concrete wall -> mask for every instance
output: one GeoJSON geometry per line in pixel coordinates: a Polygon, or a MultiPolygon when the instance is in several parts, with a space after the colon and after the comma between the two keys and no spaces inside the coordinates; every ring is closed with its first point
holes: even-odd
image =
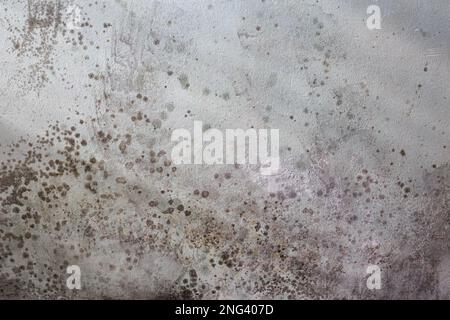
{"type": "Polygon", "coordinates": [[[0,298],[79,299],[91,298],[292,299],[348,298],[379,299],[450,299],[450,163],[449,121],[450,117],[450,7],[445,0],[350,1],[334,0],[239,1],[49,0],[1,0],[0,5],[1,46],[0,109],[0,298]],[[262,175],[258,165],[175,165],[171,158],[171,133],[178,128],[193,129],[194,121],[202,121],[204,129],[280,129],[280,170],[274,175],[262,175]],[[377,265],[381,271],[381,289],[370,290],[366,285],[368,265],[377,265]],[[368,6],[377,5],[381,10],[381,29],[370,30],[366,25],[368,6]],[[67,266],[80,266],[81,290],[67,288],[67,266]]]}

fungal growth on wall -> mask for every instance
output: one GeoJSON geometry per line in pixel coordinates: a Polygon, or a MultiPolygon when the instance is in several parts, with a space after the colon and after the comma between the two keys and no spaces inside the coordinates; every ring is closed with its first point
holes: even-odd
{"type": "Polygon", "coordinates": [[[166,1],[133,0],[0,0],[0,66],[0,299],[344,299],[450,299],[450,8],[445,1],[332,0],[166,1]]]}

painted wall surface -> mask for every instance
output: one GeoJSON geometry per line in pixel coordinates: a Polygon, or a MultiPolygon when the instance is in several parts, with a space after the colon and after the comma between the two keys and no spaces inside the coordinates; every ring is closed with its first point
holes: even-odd
{"type": "Polygon", "coordinates": [[[197,0],[0,0],[0,298],[67,299],[104,298],[187,299],[450,299],[450,8],[448,0],[349,0],[197,0]],[[172,131],[183,128],[193,132],[194,121],[201,121],[204,129],[279,129],[279,172],[261,175],[260,164],[174,164],[172,131]],[[375,5],[380,11],[380,19],[368,7],[375,5]],[[371,283],[374,269],[379,277],[371,283]]]}

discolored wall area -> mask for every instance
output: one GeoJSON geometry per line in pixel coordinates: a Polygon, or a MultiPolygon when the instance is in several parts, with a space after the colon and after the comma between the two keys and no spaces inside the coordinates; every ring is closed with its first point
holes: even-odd
{"type": "Polygon", "coordinates": [[[450,145],[449,141],[450,97],[450,6],[443,0],[354,1],[330,0],[279,1],[103,0],[1,0],[0,5],[1,76],[0,81],[0,298],[65,299],[343,299],[450,299],[450,145]],[[261,175],[259,165],[176,165],[171,158],[171,132],[182,127],[192,131],[194,121],[202,121],[204,128],[280,129],[280,169],[277,175],[261,175]],[[379,5],[382,17],[380,31],[366,28],[367,6],[379,5]],[[366,286],[368,265],[377,265],[381,270],[381,290],[371,290],[366,286]],[[78,265],[81,271],[81,291],[67,288],[67,266],[78,265]]]}

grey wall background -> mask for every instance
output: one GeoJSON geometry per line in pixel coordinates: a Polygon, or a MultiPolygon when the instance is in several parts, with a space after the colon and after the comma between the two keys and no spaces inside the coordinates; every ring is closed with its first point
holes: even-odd
{"type": "Polygon", "coordinates": [[[357,298],[372,299],[392,298],[450,299],[449,202],[450,175],[449,158],[449,86],[450,6],[447,0],[411,1],[252,1],[46,1],[2,0],[0,8],[1,45],[0,110],[1,155],[0,188],[0,298],[158,298],[229,299],[271,298],[284,299],[357,298]],[[203,121],[206,128],[280,128],[281,170],[277,176],[261,176],[256,166],[175,166],[170,162],[171,132],[178,127],[192,129],[194,120],[203,121]],[[378,264],[382,271],[382,290],[368,291],[366,269],[369,264],[378,264]],[[381,7],[383,29],[368,31],[366,8],[373,3],[381,7]],[[66,266],[80,265],[82,290],[69,290],[66,286],[66,266]],[[68,26],[73,8],[79,8],[81,20],[71,32],[68,26]]]}

